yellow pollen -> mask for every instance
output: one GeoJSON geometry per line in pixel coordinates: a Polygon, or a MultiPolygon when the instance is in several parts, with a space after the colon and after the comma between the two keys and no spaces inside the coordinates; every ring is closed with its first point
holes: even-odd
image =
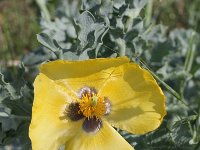
{"type": "Polygon", "coordinates": [[[103,97],[97,96],[96,94],[92,94],[91,97],[89,94],[85,94],[87,95],[84,95],[80,101],[79,106],[80,110],[78,111],[82,112],[83,115],[89,119],[95,117],[97,118],[95,119],[98,119],[103,115],[106,113],[106,105],[103,97]]]}

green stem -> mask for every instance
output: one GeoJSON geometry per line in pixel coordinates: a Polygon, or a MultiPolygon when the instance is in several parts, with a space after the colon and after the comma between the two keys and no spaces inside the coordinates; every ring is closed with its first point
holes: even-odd
{"type": "Polygon", "coordinates": [[[119,48],[119,55],[121,56],[125,56],[126,50],[126,45],[124,40],[119,38],[119,39],[116,40],[116,42],[119,48]]]}
{"type": "MultiPolygon", "coordinates": [[[[166,88],[168,92],[172,94],[173,96],[177,98],[177,100],[178,100],[182,103],[187,107],[190,108],[190,106],[186,103],[185,103],[184,99],[179,95],[181,94],[179,94],[174,90],[167,84],[163,81],[152,71],[151,70],[149,66],[145,63],[145,61],[140,58],[137,58],[142,65],[145,66],[146,69],[151,73],[154,78],[158,81],[166,88]]],[[[194,110],[193,109],[194,114],[198,115],[196,114],[199,114],[194,110]]]]}
{"type": "Polygon", "coordinates": [[[64,58],[63,57],[63,53],[61,49],[58,51],[53,51],[57,58],[58,59],[59,59],[63,60],[64,58]]]}
{"type": "Polygon", "coordinates": [[[145,66],[148,71],[152,74],[154,78],[160,82],[167,90],[167,91],[177,98],[177,99],[185,104],[186,103],[182,100],[180,95],[167,84],[163,81],[152,71],[151,70],[145,62],[140,58],[138,58],[141,64],[145,66]]]}
{"type": "Polygon", "coordinates": [[[51,19],[49,18],[51,18],[50,15],[50,14],[46,6],[46,0],[36,0],[37,3],[40,8],[41,11],[44,17],[47,22],[50,22],[51,19]]]}
{"type": "Polygon", "coordinates": [[[194,44],[195,34],[194,32],[193,32],[189,42],[189,48],[187,52],[186,58],[184,66],[186,72],[189,73],[191,70],[194,59],[195,53],[195,48],[193,42],[194,44]]]}
{"type": "Polygon", "coordinates": [[[155,80],[158,80],[169,92],[179,100],[183,102],[180,95],[167,84],[163,81],[153,72],[147,68],[149,70],[147,71],[151,71],[150,72],[153,76],[153,77],[157,79],[155,80]]]}
{"type": "Polygon", "coordinates": [[[145,10],[145,24],[146,26],[150,24],[152,19],[152,12],[153,4],[153,0],[149,0],[147,6],[145,10]]]}

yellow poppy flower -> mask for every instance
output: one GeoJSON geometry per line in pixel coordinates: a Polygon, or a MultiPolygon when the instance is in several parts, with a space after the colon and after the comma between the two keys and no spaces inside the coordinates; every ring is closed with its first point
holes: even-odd
{"type": "Polygon", "coordinates": [[[153,130],[159,127],[166,113],[165,108],[165,97],[161,89],[148,71],[133,63],[130,63],[128,57],[122,57],[118,58],[93,59],[82,61],[70,61],[60,60],[54,61],[41,65],[40,69],[41,73],[37,77],[34,83],[34,101],[32,111],[32,118],[29,130],[29,135],[32,142],[32,146],[33,150],[57,150],[61,145],[65,145],[65,150],[131,150],[134,148],[129,144],[128,144],[113,127],[119,128],[134,134],[143,134],[153,130]]]}

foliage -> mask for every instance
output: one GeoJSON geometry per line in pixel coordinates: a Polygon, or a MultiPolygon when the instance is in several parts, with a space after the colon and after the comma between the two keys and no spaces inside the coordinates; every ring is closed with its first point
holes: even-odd
{"type": "Polygon", "coordinates": [[[149,70],[158,81],[164,91],[167,98],[167,115],[164,119],[162,126],[155,131],[149,133],[144,135],[132,135],[123,131],[119,131],[122,136],[138,150],[160,150],[158,149],[183,150],[192,149],[196,150],[200,148],[200,103],[199,99],[200,95],[200,51],[197,51],[200,47],[199,33],[192,29],[180,29],[176,28],[169,31],[167,27],[161,24],[150,24],[147,20],[149,16],[149,1],[145,0],[116,0],[112,1],[94,0],[85,0],[79,1],[63,0],[57,8],[55,12],[54,20],[51,19],[46,4],[45,0],[38,3],[41,9],[42,16],[41,23],[43,30],[37,37],[38,41],[44,46],[24,56],[22,60],[25,66],[22,65],[12,83],[8,78],[5,82],[6,72],[1,75],[0,90],[0,121],[1,125],[0,140],[0,144],[5,145],[13,142],[21,145],[23,150],[30,148],[30,142],[28,138],[28,126],[30,122],[31,112],[31,108],[33,97],[33,90],[32,83],[37,71],[38,65],[46,61],[58,59],[79,60],[101,57],[113,57],[126,55],[132,60],[149,70]]]}
{"type": "Polygon", "coordinates": [[[200,16],[198,15],[200,12],[200,7],[199,9],[200,1],[198,0],[194,0],[190,1],[186,0],[171,0],[165,1],[163,0],[162,2],[156,1],[154,1],[153,7],[154,11],[152,13],[155,22],[161,22],[169,26],[172,28],[178,27],[191,28],[195,29],[199,34],[200,31],[200,16]]]}
{"type": "Polygon", "coordinates": [[[5,66],[10,65],[11,60],[18,60],[20,56],[26,53],[34,48],[38,46],[37,39],[36,41],[35,34],[40,31],[39,30],[39,26],[35,20],[37,20],[36,11],[36,6],[35,8],[33,2],[25,0],[15,1],[0,0],[0,54],[1,52],[0,59],[0,65],[5,66]]]}

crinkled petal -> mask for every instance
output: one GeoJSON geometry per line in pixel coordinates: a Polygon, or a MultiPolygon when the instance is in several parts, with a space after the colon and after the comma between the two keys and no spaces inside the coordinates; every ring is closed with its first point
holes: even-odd
{"type": "Polygon", "coordinates": [[[79,95],[80,90],[85,87],[87,87],[96,88],[94,89],[98,92],[107,80],[108,78],[109,80],[110,75],[114,69],[114,67],[111,67],[111,68],[103,70],[93,74],[81,77],[74,78],[70,78],[57,80],[55,82],[59,85],[66,88],[67,89],[71,91],[71,93],[74,93],[74,95],[79,95]]]}
{"type": "Polygon", "coordinates": [[[45,75],[41,74],[39,75],[38,75],[34,83],[34,101],[32,111],[32,118],[31,123],[29,129],[29,136],[32,142],[32,146],[33,150],[54,150],[58,149],[60,145],[64,144],[70,136],[73,133],[71,129],[75,127],[76,124],[73,123],[68,120],[64,119],[64,120],[59,117],[61,117],[66,105],[67,104],[71,101],[69,96],[67,95],[67,91],[61,87],[55,84],[52,80],[48,79],[45,75]]]}
{"type": "Polygon", "coordinates": [[[124,140],[118,132],[106,122],[103,122],[103,125],[101,129],[96,133],[88,133],[84,131],[81,128],[78,132],[75,137],[74,137],[66,143],[66,150],[133,150],[133,148],[128,142],[124,140]]]}
{"type": "Polygon", "coordinates": [[[93,59],[81,61],[72,61],[58,60],[46,63],[46,64],[41,65],[40,69],[41,73],[45,74],[47,76],[51,79],[56,80],[71,78],[79,78],[81,77],[90,75],[111,67],[115,67],[125,63],[128,63],[129,61],[130,60],[126,57],[121,57],[117,58],[105,58],[93,59]]]}
{"type": "Polygon", "coordinates": [[[123,130],[125,130],[134,134],[143,134],[153,130],[160,126],[162,120],[166,113],[165,108],[165,96],[156,82],[148,71],[139,67],[137,64],[132,63],[128,63],[115,68],[115,69],[99,92],[99,95],[103,96],[107,96],[110,101],[112,106],[111,111],[109,115],[105,117],[112,125],[123,130]]]}

